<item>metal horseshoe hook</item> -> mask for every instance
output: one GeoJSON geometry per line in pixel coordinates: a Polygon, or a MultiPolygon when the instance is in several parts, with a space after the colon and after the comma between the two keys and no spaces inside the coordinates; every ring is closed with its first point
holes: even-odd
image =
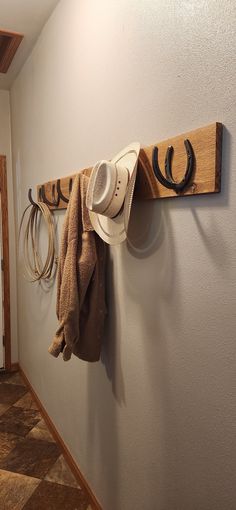
{"type": "Polygon", "coordinates": [[[37,202],[34,201],[32,195],[32,188],[29,188],[28,193],[28,198],[31,204],[31,205],[36,206],[37,206],[37,202]]]}
{"type": "Polygon", "coordinates": [[[173,189],[177,194],[184,190],[189,184],[193,174],[194,168],[194,152],[190,142],[187,138],[184,142],[185,147],[187,156],[187,164],[185,174],[183,179],[179,183],[175,182],[173,178],[171,165],[172,161],[173,151],[174,151],[173,146],[169,146],[166,153],[165,164],[165,171],[166,177],[164,177],[160,169],[158,161],[158,147],[154,147],[152,157],[152,164],[154,173],[156,177],[162,185],[169,189],[173,189]]]}
{"type": "MultiPolygon", "coordinates": [[[[62,192],[61,189],[60,183],[60,179],[58,179],[57,182],[57,191],[59,199],[60,199],[66,203],[70,202],[69,201],[69,198],[65,196],[62,192]]],[[[69,186],[69,197],[70,197],[71,192],[73,183],[73,179],[71,178],[70,177],[69,186]]]]}
{"type": "Polygon", "coordinates": [[[55,198],[55,184],[53,184],[52,187],[52,194],[53,202],[51,202],[47,199],[45,191],[45,187],[46,186],[42,185],[40,190],[40,194],[42,201],[50,207],[58,207],[59,201],[59,197],[55,198]]]}

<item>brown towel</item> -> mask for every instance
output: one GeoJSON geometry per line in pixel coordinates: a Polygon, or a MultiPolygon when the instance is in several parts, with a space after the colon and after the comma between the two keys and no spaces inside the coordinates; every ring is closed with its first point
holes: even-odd
{"type": "Polygon", "coordinates": [[[89,178],[81,171],[75,179],[65,219],[62,236],[58,269],[57,308],[57,315],[60,324],[49,350],[52,355],[56,357],[62,352],[64,361],[70,360],[72,353],[83,360],[90,361],[98,361],[100,356],[106,310],[105,299],[105,265],[106,245],[93,230],[85,203],[87,187],[89,178]]]}

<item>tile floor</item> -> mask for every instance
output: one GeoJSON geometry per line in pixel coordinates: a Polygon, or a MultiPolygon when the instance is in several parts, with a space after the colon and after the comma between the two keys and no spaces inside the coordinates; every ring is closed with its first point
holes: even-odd
{"type": "Polygon", "coordinates": [[[69,468],[58,445],[54,440],[45,423],[19,373],[8,374],[0,373],[0,510],[92,510],[87,494],[81,489],[69,468]]]}

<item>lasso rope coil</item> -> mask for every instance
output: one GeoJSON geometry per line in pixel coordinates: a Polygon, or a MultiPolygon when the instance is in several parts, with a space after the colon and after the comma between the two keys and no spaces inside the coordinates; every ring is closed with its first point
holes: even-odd
{"type": "Polygon", "coordinates": [[[43,280],[49,281],[54,275],[54,265],[57,261],[56,254],[56,245],[55,228],[53,215],[47,205],[42,201],[26,207],[21,219],[19,231],[19,240],[27,212],[30,207],[30,213],[26,225],[23,241],[23,247],[24,263],[26,272],[25,277],[31,282],[43,280]],[[48,247],[45,262],[43,263],[40,255],[39,244],[39,230],[41,219],[42,217],[47,227],[48,247]]]}

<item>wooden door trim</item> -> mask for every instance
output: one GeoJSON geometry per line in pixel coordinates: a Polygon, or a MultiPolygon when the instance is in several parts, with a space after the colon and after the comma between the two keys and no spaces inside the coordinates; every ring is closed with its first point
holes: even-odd
{"type": "Polygon", "coordinates": [[[8,211],[7,182],[7,175],[6,156],[0,155],[0,184],[2,216],[2,243],[3,247],[2,251],[3,263],[3,302],[4,332],[4,346],[5,362],[4,366],[6,370],[11,370],[11,334],[10,311],[10,278],[9,255],[9,234],[8,211]]]}

